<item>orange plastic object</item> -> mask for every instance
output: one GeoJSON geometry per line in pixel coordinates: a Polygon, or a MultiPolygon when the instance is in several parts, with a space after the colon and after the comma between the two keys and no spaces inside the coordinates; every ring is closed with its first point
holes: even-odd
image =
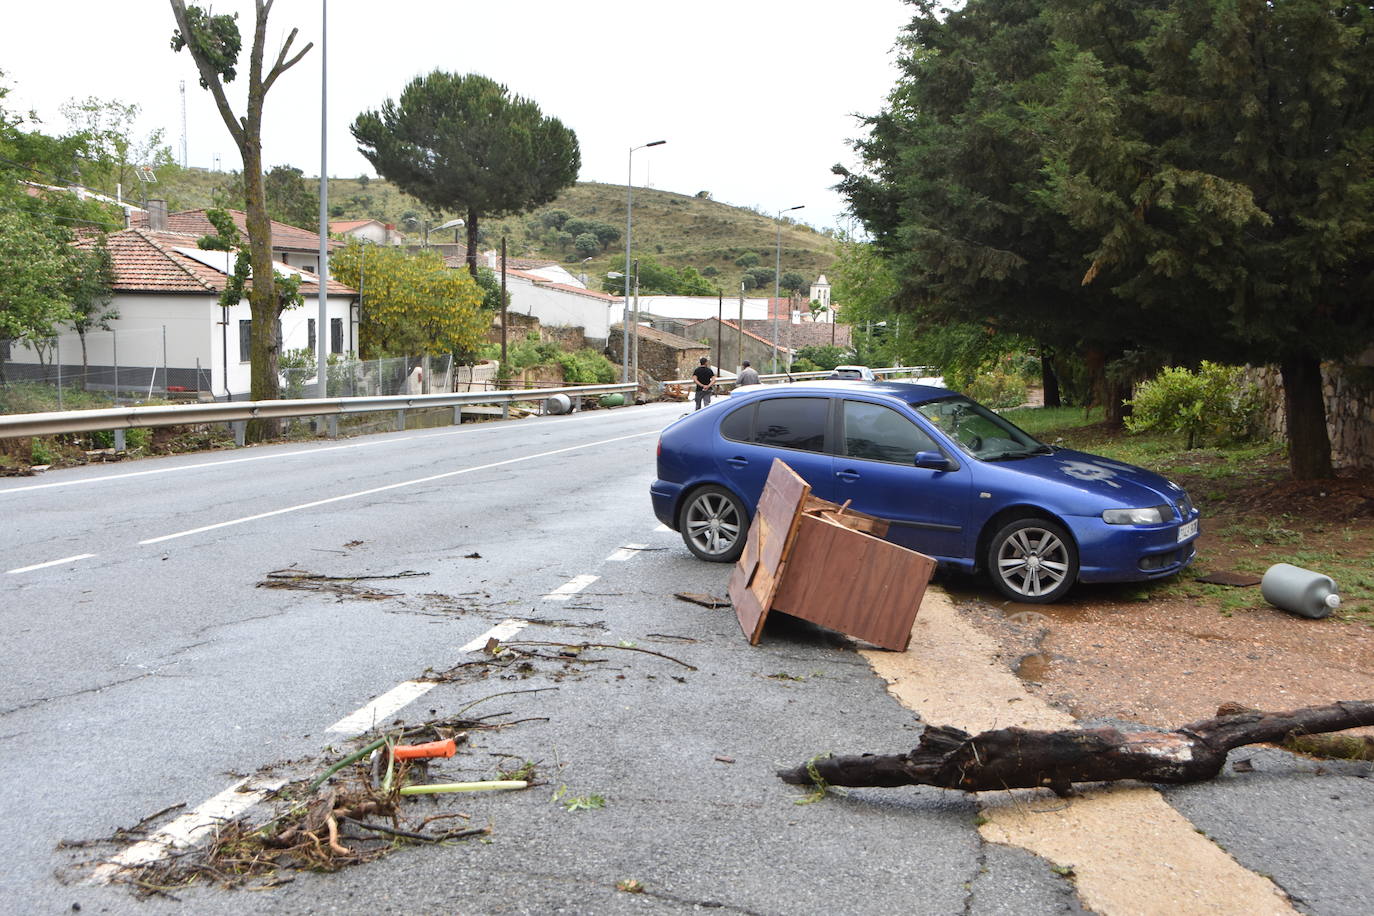
{"type": "Polygon", "coordinates": [[[392,747],[392,754],[395,759],[415,759],[439,757],[452,757],[456,752],[456,741],[451,738],[445,740],[413,745],[398,745],[392,747]]]}

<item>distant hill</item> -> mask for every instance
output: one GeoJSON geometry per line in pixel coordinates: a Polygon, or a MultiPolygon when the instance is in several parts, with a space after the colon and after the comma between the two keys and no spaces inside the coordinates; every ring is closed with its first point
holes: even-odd
{"type": "MultiPolygon", "coordinates": [[[[772,268],[776,259],[777,223],[770,215],[701,198],[637,186],[634,190],[633,240],[635,256],[648,256],[676,269],[691,265],[721,287],[728,298],[738,295],[741,271],[736,260],[752,252],[759,267],[772,268]]],[[[504,219],[482,221],[483,247],[498,248],[504,234],[511,257],[545,257],[563,262],[573,274],[582,273],[581,258],[569,244],[562,247],[540,218],[548,210],[564,210],[573,218],[596,221],[615,227],[621,234],[586,264],[589,285],[596,286],[607,271],[624,270],[625,186],[582,181],[564,192],[555,202],[532,213],[504,219]]],[[[423,231],[405,219],[409,216],[437,225],[462,214],[430,215],[420,203],[382,179],[331,179],[328,187],[332,220],[373,218],[393,224],[418,241],[423,231]]],[[[152,191],[167,198],[173,211],[222,204],[241,207],[227,196],[237,178],[235,174],[187,168],[167,175],[152,191]]],[[[796,271],[811,280],[830,269],[835,258],[833,238],[808,226],[782,220],[781,272],[796,271]]],[[[453,242],[447,231],[431,235],[430,242],[453,242]]],[[[772,295],[771,285],[746,295],[772,295]]]]}

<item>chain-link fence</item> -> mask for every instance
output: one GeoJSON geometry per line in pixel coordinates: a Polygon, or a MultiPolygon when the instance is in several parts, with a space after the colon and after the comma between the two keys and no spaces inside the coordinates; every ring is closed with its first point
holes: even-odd
{"type": "Polygon", "coordinates": [[[168,363],[168,332],[166,328],[136,330],[72,332],[48,338],[8,340],[0,339],[0,384],[10,395],[28,389],[35,392],[35,400],[49,402],[57,409],[76,408],[95,398],[126,402],[178,396],[196,396],[211,389],[211,370],[197,361],[189,366],[168,363]]]}

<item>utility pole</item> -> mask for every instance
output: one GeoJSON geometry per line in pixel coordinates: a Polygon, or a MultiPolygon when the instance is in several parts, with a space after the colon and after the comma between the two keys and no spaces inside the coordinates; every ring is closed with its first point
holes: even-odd
{"type": "Polygon", "coordinates": [[[742,351],[744,328],[744,284],[742,279],[740,283],[739,304],[739,318],[737,332],[737,355],[736,366],[742,366],[742,351]]]}

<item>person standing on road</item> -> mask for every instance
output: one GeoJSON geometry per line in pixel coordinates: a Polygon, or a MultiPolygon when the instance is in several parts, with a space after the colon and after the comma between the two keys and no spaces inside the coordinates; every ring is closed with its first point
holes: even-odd
{"type": "Polygon", "coordinates": [[[698,410],[710,403],[712,388],[716,377],[709,364],[708,357],[701,357],[699,366],[693,372],[693,377],[696,385],[695,394],[695,409],[698,410]]]}
{"type": "Polygon", "coordinates": [[[759,376],[756,370],[752,368],[750,361],[746,360],[742,362],[741,369],[737,379],[736,387],[759,384],[759,376]]]}

